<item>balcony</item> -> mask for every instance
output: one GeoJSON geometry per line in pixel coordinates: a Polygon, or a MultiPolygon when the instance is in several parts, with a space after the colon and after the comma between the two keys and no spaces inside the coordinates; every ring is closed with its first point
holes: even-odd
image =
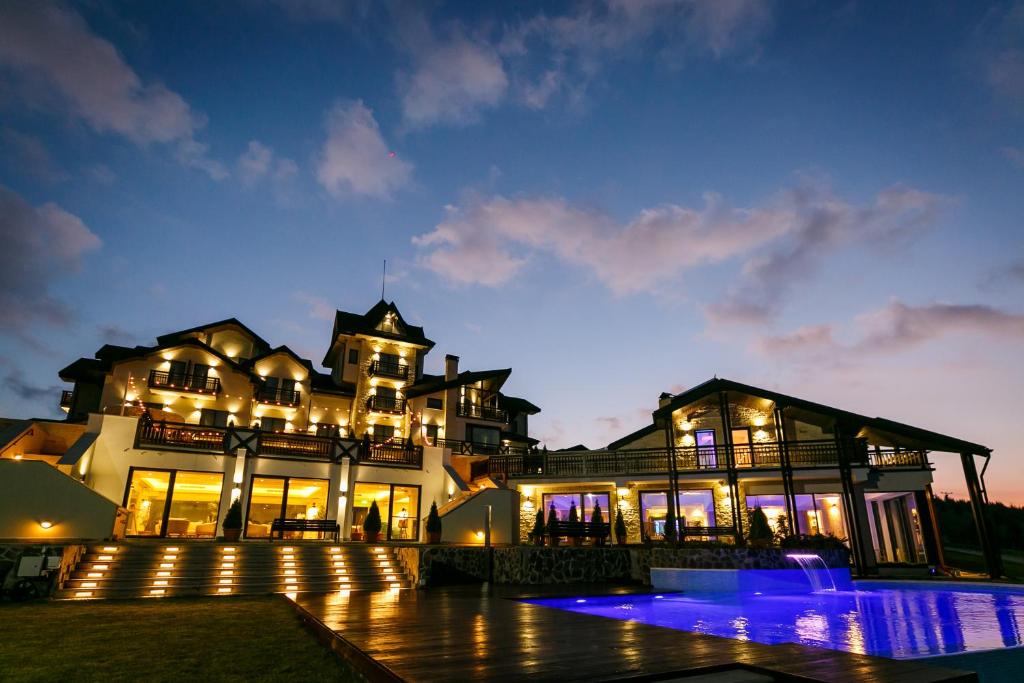
{"type": "Polygon", "coordinates": [[[488,474],[512,478],[596,476],[645,474],[668,474],[673,454],[676,470],[681,473],[757,470],[783,470],[785,461],[792,470],[838,468],[841,462],[852,467],[870,467],[878,469],[925,469],[929,467],[926,452],[875,449],[869,453],[866,442],[855,439],[844,441],[765,442],[749,444],[675,448],[671,453],[666,449],[599,451],[583,451],[545,454],[539,452],[493,456],[486,461],[488,474]]]}
{"type": "Polygon", "coordinates": [[[361,464],[422,469],[423,448],[419,446],[408,447],[402,444],[384,443],[376,443],[361,449],[359,459],[361,464]]]}
{"type": "Polygon", "coordinates": [[[461,417],[474,418],[505,423],[508,421],[506,412],[496,407],[490,406],[480,405],[464,402],[457,403],[457,415],[461,417]]]}
{"type": "Polygon", "coordinates": [[[257,390],[256,395],[257,402],[262,403],[289,406],[295,406],[299,404],[301,399],[301,392],[294,390],[277,387],[262,387],[257,390]]]}
{"type": "Polygon", "coordinates": [[[68,412],[72,405],[74,392],[69,390],[64,390],[61,392],[60,403],[60,408],[66,412],[68,412]]]}
{"type": "Polygon", "coordinates": [[[408,366],[404,364],[389,362],[378,360],[373,360],[368,369],[368,376],[373,377],[375,376],[401,380],[406,380],[408,376],[408,366]]]}
{"type": "Polygon", "coordinates": [[[185,374],[172,374],[164,371],[150,370],[148,384],[151,389],[175,392],[184,392],[212,396],[219,394],[221,390],[221,383],[219,378],[213,378],[202,376],[192,376],[185,374]]]}
{"type": "Polygon", "coordinates": [[[258,440],[257,452],[261,455],[289,456],[307,458],[328,460],[331,456],[334,438],[296,433],[284,433],[264,432],[259,435],[258,440]]]}
{"type": "Polygon", "coordinates": [[[374,412],[402,414],[405,410],[405,399],[401,398],[376,395],[371,395],[367,400],[366,404],[367,410],[374,412]]]}
{"type": "Polygon", "coordinates": [[[227,429],[179,423],[151,422],[140,419],[136,442],[136,448],[155,447],[167,448],[171,450],[180,450],[201,451],[211,453],[224,453],[227,445],[227,429]]]}

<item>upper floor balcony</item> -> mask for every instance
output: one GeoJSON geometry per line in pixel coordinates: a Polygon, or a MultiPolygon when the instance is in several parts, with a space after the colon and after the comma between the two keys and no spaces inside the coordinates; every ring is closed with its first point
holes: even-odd
{"type": "Polygon", "coordinates": [[[680,474],[706,472],[773,470],[837,469],[841,466],[920,470],[929,468],[926,450],[870,449],[863,439],[844,440],[764,442],[760,443],[660,449],[615,450],[514,454],[494,456],[486,461],[488,474],[512,478],[531,478],[630,475],[669,475],[672,467],[680,474]]]}
{"type": "Polygon", "coordinates": [[[367,372],[369,377],[381,377],[402,380],[407,380],[409,367],[405,364],[382,360],[373,360],[370,364],[367,372]]]}
{"type": "Polygon", "coordinates": [[[60,408],[66,412],[68,412],[72,405],[74,392],[71,390],[64,390],[61,392],[60,403],[60,408]]]}
{"type": "Polygon", "coordinates": [[[405,412],[405,399],[401,398],[378,395],[372,395],[367,398],[366,404],[367,410],[374,412],[401,414],[405,412]]]}
{"type": "Polygon", "coordinates": [[[261,387],[256,392],[256,401],[262,403],[289,406],[294,406],[299,405],[301,398],[301,391],[279,387],[261,387]]]}
{"type": "Polygon", "coordinates": [[[458,402],[456,414],[461,417],[474,418],[504,423],[508,423],[507,412],[501,409],[493,406],[475,404],[467,402],[458,402]]]}
{"type": "MultiPolygon", "coordinates": [[[[231,434],[238,431],[247,432],[251,438],[253,430],[238,430],[232,427],[216,427],[174,422],[158,422],[140,419],[136,437],[136,447],[223,454],[231,452],[232,443],[231,434]]],[[[254,443],[256,454],[320,460],[331,460],[336,452],[335,443],[341,441],[335,437],[321,436],[290,432],[261,432],[257,433],[255,441],[247,438],[246,443],[254,443]]]]}
{"type": "Polygon", "coordinates": [[[148,382],[150,389],[162,390],[174,392],[184,392],[203,395],[215,396],[221,392],[221,383],[219,378],[180,373],[171,373],[164,371],[150,370],[148,382]]]}

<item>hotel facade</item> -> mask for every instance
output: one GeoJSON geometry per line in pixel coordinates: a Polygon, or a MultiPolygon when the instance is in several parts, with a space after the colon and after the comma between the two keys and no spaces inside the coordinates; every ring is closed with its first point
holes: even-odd
{"type": "MultiPolygon", "coordinates": [[[[961,458],[989,571],[998,572],[999,558],[982,511],[986,495],[974,459],[991,455],[984,446],[884,419],[869,417],[717,377],[678,395],[662,394],[649,425],[600,449],[546,450],[529,436],[528,419],[541,408],[502,390],[512,370],[463,371],[456,356],[446,355],[443,375],[424,373],[424,359],[434,346],[421,328],[407,323],[395,305],[382,300],[363,315],[338,311],[321,370],[285,346],[273,346],[235,318],[159,336],[153,346],[106,346],[62,369],[59,377],[73,386],[60,397],[68,421],[21,420],[0,429],[0,478],[12,492],[0,504],[0,537],[41,540],[119,538],[211,539],[223,536],[223,517],[233,499],[242,501],[244,540],[267,540],[275,520],[336,520],[343,540],[359,541],[371,502],[376,502],[383,522],[381,541],[416,543],[426,540],[424,521],[432,502],[440,506],[444,543],[482,544],[484,510],[490,515],[489,542],[527,543],[539,509],[565,520],[573,506],[587,520],[598,505],[606,522],[622,511],[628,544],[665,539],[743,541],[751,509],[760,508],[778,534],[829,534],[846,541],[859,574],[924,570],[945,564],[932,502],[932,452],[953,452],[961,458]]],[[[290,538],[316,538],[301,531],[290,538]]]]}

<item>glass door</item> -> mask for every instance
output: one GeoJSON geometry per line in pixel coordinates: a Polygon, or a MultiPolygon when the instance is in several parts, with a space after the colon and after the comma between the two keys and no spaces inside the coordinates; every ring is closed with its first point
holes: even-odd
{"type": "Polygon", "coordinates": [[[168,471],[132,470],[126,501],[128,516],[126,535],[137,536],[162,536],[172,473],[168,471]]]}
{"type": "Polygon", "coordinates": [[[750,446],[751,440],[750,428],[744,427],[742,428],[735,428],[731,430],[731,438],[736,467],[751,467],[754,465],[752,457],[752,451],[750,446]]]}
{"type": "Polygon", "coordinates": [[[697,452],[698,468],[717,468],[717,457],[715,445],[715,430],[697,430],[695,433],[697,452]]]}
{"type": "Polygon", "coordinates": [[[272,523],[274,519],[280,517],[284,502],[287,479],[279,477],[262,477],[254,476],[252,480],[252,486],[249,499],[249,506],[245,531],[246,538],[269,538],[272,523]]]}
{"type": "Polygon", "coordinates": [[[216,534],[222,489],[223,473],[212,473],[178,471],[173,473],[173,482],[165,535],[169,537],[197,537],[214,538],[216,534]]]}

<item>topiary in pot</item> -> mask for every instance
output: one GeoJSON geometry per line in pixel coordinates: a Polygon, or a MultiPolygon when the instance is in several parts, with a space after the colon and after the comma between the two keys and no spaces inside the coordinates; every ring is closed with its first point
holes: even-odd
{"type": "Polygon", "coordinates": [[[544,545],[545,526],[545,522],[543,510],[537,510],[535,517],[535,523],[531,532],[530,535],[535,545],[540,546],[544,545]]]}
{"type": "Polygon", "coordinates": [[[438,513],[436,503],[432,502],[430,511],[427,518],[426,527],[428,538],[428,542],[432,544],[438,544],[441,542],[442,528],[442,523],[438,513]]]}
{"type": "Polygon", "coordinates": [[[372,543],[377,541],[382,527],[382,523],[379,510],[376,501],[372,501],[369,509],[363,523],[363,529],[366,541],[372,543]]]}
{"type": "Polygon", "coordinates": [[[753,509],[750,513],[749,520],[749,530],[747,536],[748,543],[753,547],[761,548],[770,546],[774,538],[774,533],[762,509],[758,506],[753,509]]]}
{"type": "Polygon", "coordinates": [[[559,544],[560,539],[556,531],[556,527],[558,520],[556,511],[553,503],[550,507],[547,523],[547,529],[550,546],[557,547],[559,544]]]}
{"type": "MultiPolygon", "coordinates": [[[[578,511],[575,502],[571,502],[570,508],[567,521],[571,523],[578,523],[580,520],[578,511]]],[[[571,541],[574,546],[582,545],[583,539],[581,536],[572,536],[571,541]]]]}
{"type": "Polygon", "coordinates": [[[625,545],[627,542],[627,530],[621,508],[617,512],[615,522],[615,534],[618,545],[625,545]]]}
{"type": "MultiPolygon", "coordinates": [[[[595,501],[594,508],[593,506],[590,522],[595,525],[601,524],[603,526],[604,522],[603,514],[599,502],[595,501]]],[[[595,545],[604,545],[605,540],[605,536],[595,537],[595,545]]]]}
{"type": "Polygon", "coordinates": [[[242,527],[242,510],[240,498],[236,498],[231,504],[223,520],[224,538],[229,541],[236,541],[239,539],[242,527]]]}
{"type": "Polygon", "coordinates": [[[677,531],[676,518],[673,512],[669,511],[666,516],[665,523],[664,538],[666,542],[671,543],[675,542],[677,538],[677,531]]]}

